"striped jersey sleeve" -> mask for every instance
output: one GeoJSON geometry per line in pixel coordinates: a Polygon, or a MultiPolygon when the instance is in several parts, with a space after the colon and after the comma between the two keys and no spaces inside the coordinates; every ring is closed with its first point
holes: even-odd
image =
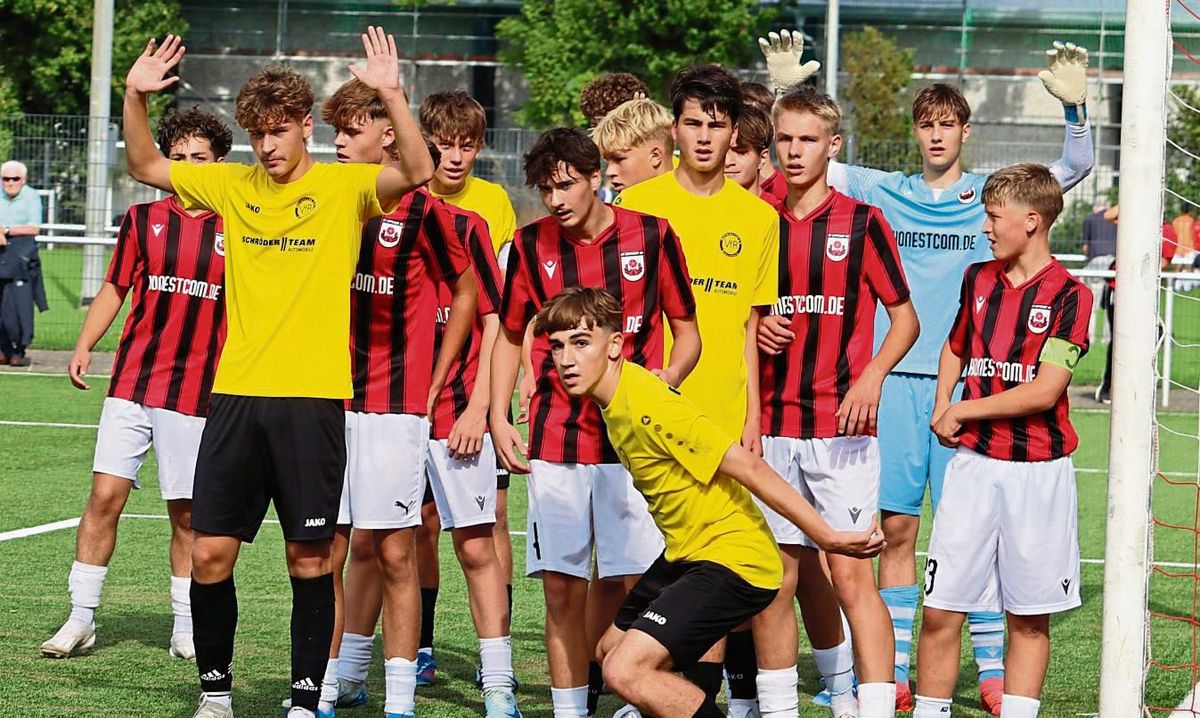
{"type": "Polygon", "coordinates": [[[890,226],[878,208],[872,207],[866,224],[867,243],[872,259],[864,266],[866,282],[884,305],[894,305],[909,299],[909,289],[899,256],[895,238],[890,226]]]}
{"type": "Polygon", "coordinates": [[[124,216],[119,232],[115,250],[111,258],[106,281],[119,287],[126,288],[132,287],[137,273],[139,264],[143,259],[143,253],[140,245],[141,241],[135,227],[133,207],[124,216]]]}

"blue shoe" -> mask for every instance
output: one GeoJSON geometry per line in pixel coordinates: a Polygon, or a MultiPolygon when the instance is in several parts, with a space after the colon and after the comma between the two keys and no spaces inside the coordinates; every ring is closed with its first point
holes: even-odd
{"type": "Polygon", "coordinates": [[[336,704],[337,708],[355,708],[364,706],[367,702],[367,690],[365,682],[361,683],[347,680],[339,679],[338,684],[338,696],[336,704]]]}
{"type": "MultiPolygon", "coordinates": [[[[431,686],[435,684],[436,678],[436,662],[431,654],[419,652],[416,661],[417,666],[416,685],[419,687],[431,686]]],[[[405,718],[403,715],[399,718],[405,718]]]]}
{"type": "Polygon", "coordinates": [[[811,704],[827,708],[831,706],[831,696],[825,685],[825,681],[823,677],[819,677],[818,679],[821,689],[812,699],[811,704]]]}
{"type": "Polygon", "coordinates": [[[318,708],[316,714],[316,718],[335,718],[335,710],[331,708],[327,711],[318,708]]]}
{"type": "Polygon", "coordinates": [[[415,718],[414,714],[408,713],[410,714],[390,713],[385,713],[385,718],[415,718]]]}
{"type": "Polygon", "coordinates": [[[517,704],[512,689],[503,687],[495,687],[485,690],[483,694],[485,711],[485,718],[523,718],[517,704]]]}

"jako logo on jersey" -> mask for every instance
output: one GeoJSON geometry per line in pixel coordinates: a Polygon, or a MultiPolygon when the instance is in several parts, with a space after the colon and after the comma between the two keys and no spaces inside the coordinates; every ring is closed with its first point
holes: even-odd
{"type": "Polygon", "coordinates": [[[163,224],[155,224],[151,225],[153,232],[156,237],[160,236],[164,226],[163,224]]]}
{"type": "Polygon", "coordinates": [[[295,205],[294,210],[296,218],[302,218],[314,212],[317,208],[317,203],[313,198],[306,196],[298,199],[295,205]]]}
{"type": "Polygon", "coordinates": [[[224,257],[225,255],[225,245],[223,233],[216,233],[214,240],[214,250],[217,255],[224,257]]]}
{"type": "Polygon", "coordinates": [[[982,308],[985,301],[985,297],[981,296],[977,296],[975,299],[975,310],[977,314],[982,308]]]}
{"type": "Polygon", "coordinates": [[[546,273],[548,278],[553,279],[555,271],[557,267],[557,262],[550,260],[546,260],[542,265],[546,273]]]}
{"type": "Polygon", "coordinates": [[[962,204],[969,204],[976,199],[976,190],[973,188],[969,188],[958,194],[958,201],[962,204]]]}
{"type": "Polygon", "coordinates": [[[653,611],[646,611],[642,617],[661,626],[666,625],[667,619],[661,615],[653,611]]]}
{"type": "Polygon", "coordinates": [[[393,248],[400,242],[401,234],[405,223],[386,218],[382,220],[377,239],[381,245],[386,248],[393,248]]]}
{"type": "Polygon", "coordinates": [[[729,257],[734,257],[741,253],[742,247],[742,241],[736,233],[731,232],[727,232],[720,237],[719,242],[719,247],[722,253],[729,257]]]}
{"type": "Polygon", "coordinates": [[[644,253],[639,251],[621,253],[621,266],[622,276],[627,280],[632,282],[642,279],[645,273],[644,253]]]}
{"type": "Polygon", "coordinates": [[[827,257],[832,261],[839,262],[845,259],[848,255],[850,234],[836,234],[830,233],[827,237],[825,252],[827,257]]]}
{"type": "Polygon", "coordinates": [[[1041,334],[1046,332],[1050,325],[1050,317],[1051,307],[1047,305],[1040,305],[1034,304],[1030,311],[1027,324],[1027,328],[1032,332],[1036,334],[1041,334]]]}
{"type": "Polygon", "coordinates": [[[307,518],[305,521],[305,527],[321,527],[326,524],[326,520],[323,516],[319,518],[307,518]]]}

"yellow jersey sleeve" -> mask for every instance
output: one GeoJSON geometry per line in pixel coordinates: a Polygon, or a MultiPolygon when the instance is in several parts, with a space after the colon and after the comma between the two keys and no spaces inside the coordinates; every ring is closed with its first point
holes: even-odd
{"type": "Polygon", "coordinates": [[[640,413],[633,430],[640,434],[644,443],[655,448],[655,453],[678,462],[697,483],[707,485],[714,479],[725,454],[733,443],[728,435],[676,390],[647,372],[649,378],[642,380],[648,386],[630,393],[633,400],[640,402],[642,398],[654,397],[640,413]]]}
{"type": "Polygon", "coordinates": [[[497,222],[500,228],[490,228],[494,247],[497,253],[506,244],[512,241],[517,229],[517,221],[514,208],[509,197],[502,187],[497,185],[498,192],[497,203],[497,222]]]}
{"type": "Polygon", "coordinates": [[[779,229],[779,222],[777,214],[776,219],[768,225],[767,230],[762,240],[761,249],[755,277],[754,289],[752,295],[752,306],[759,306],[773,305],[778,299],[779,229]]]}
{"type": "Polygon", "coordinates": [[[247,166],[234,163],[212,163],[200,165],[182,161],[171,161],[170,176],[172,185],[182,205],[187,209],[208,209],[223,215],[228,214],[226,204],[229,189],[233,184],[237,176],[246,174],[247,166]]]}
{"type": "Polygon", "coordinates": [[[377,193],[377,184],[379,175],[387,166],[356,163],[340,163],[329,166],[335,172],[336,184],[356,195],[360,221],[364,222],[373,217],[385,214],[394,207],[384,208],[377,193]]]}

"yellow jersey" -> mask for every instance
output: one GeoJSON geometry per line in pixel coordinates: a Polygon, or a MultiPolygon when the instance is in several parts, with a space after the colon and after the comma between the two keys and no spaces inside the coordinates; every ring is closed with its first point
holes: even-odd
{"type": "Polygon", "coordinates": [[[213,392],[233,395],[346,399],[352,396],[349,341],[350,321],[350,287],[359,253],[362,222],[380,212],[375,183],[382,166],[365,164],[315,164],[303,177],[285,185],[272,180],[261,165],[171,162],[171,183],[186,208],[208,208],[224,218],[224,236],[227,335],[213,384],[213,392]]]}
{"type": "Polygon", "coordinates": [[[643,367],[625,361],[612,400],[602,411],[609,438],[638,491],[646,498],[650,512],[666,543],[665,556],[668,561],[708,561],[725,566],[754,586],[769,590],[781,587],[783,571],[778,548],[765,519],[746,488],[732,478],[717,471],[724,456],[736,440],[701,412],[696,405],[643,367]]]}
{"type": "Polygon", "coordinates": [[[777,301],[779,226],[779,215],[770,205],[731,181],[725,181],[721,191],[709,197],[696,196],[681,187],[673,172],[665,174],[624,189],[613,204],[667,219],[679,238],[693,284],[702,349],[698,364],[680,388],[709,416],[731,435],[740,438],[746,417],[748,369],[745,358],[746,326],[753,306],[769,306],[777,301]]]}
{"type": "Polygon", "coordinates": [[[433,194],[450,204],[479,214],[487,224],[494,249],[498,254],[504,245],[512,241],[517,227],[517,220],[513,206],[503,186],[472,176],[468,176],[463,188],[457,193],[450,195],[433,194]]]}

